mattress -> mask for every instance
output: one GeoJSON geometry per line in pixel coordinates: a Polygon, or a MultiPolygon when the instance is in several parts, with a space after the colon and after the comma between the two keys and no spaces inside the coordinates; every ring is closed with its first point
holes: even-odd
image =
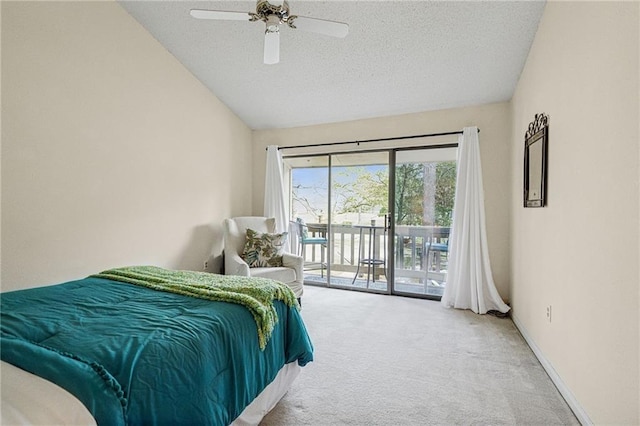
{"type": "MultiPolygon", "coordinates": [[[[76,398],[64,389],[48,381],[5,362],[0,362],[0,392],[2,396],[0,407],[0,424],[5,425],[96,425],[96,421],[86,407],[76,398]]],[[[285,365],[278,373],[276,377],[244,410],[240,416],[233,421],[232,426],[245,426],[258,425],[262,419],[280,400],[286,393],[302,368],[295,362],[285,365]]]]}

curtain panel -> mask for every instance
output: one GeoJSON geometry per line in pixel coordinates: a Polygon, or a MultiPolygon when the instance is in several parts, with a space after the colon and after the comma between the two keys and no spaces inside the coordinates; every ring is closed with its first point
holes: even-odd
{"type": "MultiPolygon", "coordinates": [[[[276,233],[289,232],[288,217],[286,209],[285,196],[283,180],[283,166],[281,153],[276,145],[270,145],[267,149],[266,174],[265,179],[264,217],[275,217],[276,233]]],[[[288,249],[289,243],[284,246],[288,249]]]]}
{"type": "Polygon", "coordinates": [[[446,306],[461,309],[469,309],[476,313],[484,314],[490,311],[508,312],[510,308],[503,301],[498,293],[493,280],[490,263],[486,232],[482,172],[479,148],[479,140],[477,127],[465,127],[459,139],[458,156],[458,165],[453,216],[449,246],[449,260],[447,281],[441,302],[446,306]]]}

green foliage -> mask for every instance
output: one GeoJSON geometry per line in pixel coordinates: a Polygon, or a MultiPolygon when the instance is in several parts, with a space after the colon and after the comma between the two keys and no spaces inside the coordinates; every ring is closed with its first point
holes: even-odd
{"type": "Polygon", "coordinates": [[[451,224],[455,195],[456,173],[456,161],[441,162],[436,165],[436,182],[435,205],[435,226],[449,227],[451,224]]]}
{"type": "Polygon", "coordinates": [[[401,164],[396,166],[396,180],[395,199],[396,225],[422,225],[423,219],[423,190],[424,168],[423,164],[401,164]]]}
{"type": "MultiPolygon", "coordinates": [[[[396,168],[396,197],[395,201],[396,215],[396,223],[400,225],[432,225],[425,222],[424,205],[426,193],[425,186],[429,176],[426,172],[428,165],[420,163],[399,164],[396,168]]],[[[433,225],[438,226],[450,226],[451,222],[455,195],[456,161],[435,163],[435,192],[434,199],[435,215],[433,225]]]]}

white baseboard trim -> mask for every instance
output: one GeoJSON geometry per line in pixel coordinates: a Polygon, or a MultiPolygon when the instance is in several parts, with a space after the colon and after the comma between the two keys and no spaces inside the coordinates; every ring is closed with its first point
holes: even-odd
{"type": "Polygon", "coordinates": [[[550,362],[546,358],[543,353],[530,336],[522,324],[514,314],[512,313],[511,317],[516,327],[534,353],[544,369],[579,421],[584,426],[591,426],[595,423],[593,423],[584,409],[579,403],[573,394],[564,383],[559,375],[555,370],[550,362]]]}

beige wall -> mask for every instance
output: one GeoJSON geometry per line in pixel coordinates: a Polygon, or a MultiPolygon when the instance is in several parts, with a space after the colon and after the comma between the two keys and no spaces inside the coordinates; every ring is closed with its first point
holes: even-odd
{"type": "MultiPolygon", "coordinates": [[[[264,199],[264,181],[266,156],[265,147],[272,144],[286,146],[391,137],[405,135],[457,131],[466,126],[477,126],[481,129],[480,140],[485,191],[486,219],[491,263],[497,288],[504,299],[509,299],[509,222],[510,188],[509,179],[510,167],[508,161],[510,157],[511,118],[508,102],[488,105],[372,119],[313,126],[284,129],[254,131],[253,164],[254,173],[253,178],[254,183],[253,210],[254,214],[262,214],[264,199]]],[[[427,139],[410,143],[429,144],[456,141],[455,137],[427,139]]],[[[312,151],[297,150],[285,151],[285,155],[312,151]]],[[[347,145],[344,149],[354,149],[354,145],[347,145]]]]}
{"type": "Polygon", "coordinates": [[[514,317],[542,352],[591,420],[597,424],[640,424],[639,327],[640,322],[639,299],[640,279],[638,266],[639,252],[639,67],[638,3],[549,2],[546,8],[512,102],[513,120],[512,175],[512,284],[511,295],[514,317]],[[539,111],[550,116],[548,208],[521,208],[523,137],[528,124],[539,111]],[[552,305],[552,321],[546,321],[546,305],[552,305]]]}
{"type": "Polygon", "coordinates": [[[222,249],[221,222],[227,216],[251,213],[251,131],[115,2],[2,2],[2,285],[3,290],[43,285],[79,278],[106,268],[134,264],[153,264],[170,268],[201,269],[209,254],[219,255],[222,249]]]}

